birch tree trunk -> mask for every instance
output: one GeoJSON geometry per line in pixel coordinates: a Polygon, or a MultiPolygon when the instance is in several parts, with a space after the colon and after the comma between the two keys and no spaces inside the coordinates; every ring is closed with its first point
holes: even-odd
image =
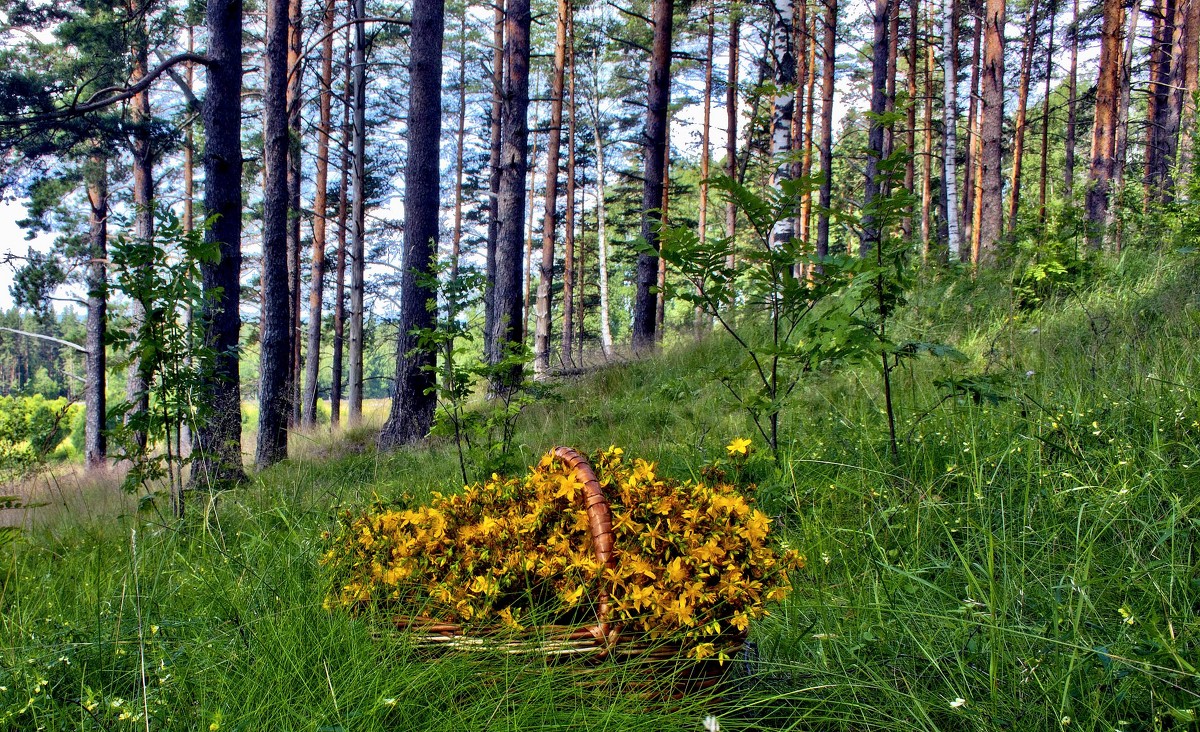
{"type": "MultiPolygon", "coordinates": [[[[601,126],[601,121],[598,101],[593,97],[591,104],[596,160],[596,176],[597,238],[599,279],[601,348],[606,357],[612,357],[613,339],[610,322],[610,309],[607,230],[605,147],[601,126]]],[[[597,68],[600,62],[596,61],[597,68]]]]}
{"type": "MultiPolygon", "coordinates": [[[[935,234],[932,228],[931,211],[933,203],[933,162],[934,158],[933,91],[933,81],[935,62],[935,54],[933,44],[927,41],[925,51],[925,69],[924,112],[923,125],[924,129],[923,170],[921,205],[921,229],[922,249],[925,259],[929,258],[932,244],[935,234]]],[[[926,15],[926,30],[927,38],[932,37],[932,0],[929,0],[926,15]]]]}
{"type": "Polygon", "coordinates": [[[946,199],[946,220],[948,236],[947,244],[950,262],[959,259],[961,249],[959,227],[956,160],[957,150],[957,123],[958,119],[957,98],[958,71],[957,66],[957,41],[955,9],[955,0],[942,0],[942,29],[944,80],[943,97],[943,125],[944,129],[943,166],[943,177],[946,199]]]}
{"type": "MultiPolygon", "coordinates": [[[[795,111],[796,60],[793,22],[794,16],[793,0],[774,0],[771,7],[773,12],[773,28],[772,49],[775,73],[775,91],[771,123],[770,166],[772,173],[771,184],[778,187],[784,180],[792,179],[791,162],[788,156],[792,150],[792,128],[795,111]]],[[[795,220],[789,216],[781,219],[775,224],[771,233],[771,248],[783,247],[795,235],[795,220]]]]}

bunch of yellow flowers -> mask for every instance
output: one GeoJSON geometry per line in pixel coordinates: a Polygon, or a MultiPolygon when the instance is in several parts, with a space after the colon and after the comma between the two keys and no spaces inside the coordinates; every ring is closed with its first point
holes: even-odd
{"type": "Polygon", "coordinates": [[[766,602],[782,600],[790,589],[786,570],[804,567],[804,557],[792,551],[778,552],[768,539],[770,520],[731,485],[682,482],[657,476],[654,464],[625,458],[621,449],[613,447],[592,457],[592,464],[613,513],[615,567],[606,569],[596,558],[583,501],[583,483],[562,460],[549,453],[523,479],[497,477],[452,496],[436,494],[429,507],[347,514],[322,561],[332,570],[333,586],[325,604],[357,610],[372,607],[472,626],[502,625],[518,630],[533,617],[541,622],[576,623],[587,619],[601,593],[608,593],[615,620],[631,631],[680,642],[698,659],[717,652],[712,638],[746,630],[749,620],[764,615],[766,602]]]}

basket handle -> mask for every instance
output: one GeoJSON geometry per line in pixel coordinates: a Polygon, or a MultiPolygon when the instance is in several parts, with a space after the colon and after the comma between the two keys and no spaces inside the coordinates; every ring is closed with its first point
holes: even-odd
{"type": "MultiPolygon", "coordinates": [[[[597,561],[606,568],[613,569],[616,564],[614,553],[615,533],[613,529],[613,514],[595,472],[588,460],[578,451],[570,447],[558,446],[551,449],[551,454],[563,462],[583,484],[585,504],[594,551],[597,561]]],[[[611,609],[607,592],[601,590],[597,612],[598,625],[592,629],[593,634],[608,647],[616,642],[617,630],[609,624],[609,617],[611,609]]]]}

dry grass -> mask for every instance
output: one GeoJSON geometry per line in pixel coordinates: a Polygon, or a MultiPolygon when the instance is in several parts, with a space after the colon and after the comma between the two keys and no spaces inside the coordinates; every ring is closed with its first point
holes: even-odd
{"type": "Polygon", "coordinates": [[[69,465],[46,470],[4,488],[3,492],[18,499],[21,506],[0,510],[0,526],[18,526],[24,529],[50,529],[63,523],[89,522],[97,518],[111,517],[136,511],[138,497],[125,492],[121,486],[126,471],[118,466],[100,469],[88,470],[79,465],[69,465]]]}

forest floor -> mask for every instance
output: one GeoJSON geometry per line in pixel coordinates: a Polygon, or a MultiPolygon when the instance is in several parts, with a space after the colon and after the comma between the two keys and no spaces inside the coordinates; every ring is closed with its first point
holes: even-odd
{"type": "Polygon", "coordinates": [[[943,275],[919,283],[896,337],[954,345],[968,360],[921,358],[896,373],[899,456],[890,456],[876,371],[850,367],[809,375],[786,406],[780,458],[775,462],[709,369],[741,358],[734,344],[717,335],[668,347],[661,356],[567,378],[521,413],[514,443],[517,465],[528,465],[555,443],[592,450],[616,444],[682,478],[722,455],[731,437],[751,437],[758,449],[745,468],[759,506],[777,518],[773,528],[810,559],[788,600],[751,628],[755,654],[737,660],[725,692],[667,703],[648,701],[619,673],[484,654],[430,660],[401,641],[383,640],[370,623],[323,609],[322,537],[341,511],[403,496],[416,502],[462,483],[455,443],[444,436],[421,448],[379,454],[371,426],[294,437],[289,461],[256,475],[247,488],[194,502],[182,524],[124,507],[91,516],[62,510],[6,545],[0,561],[0,729],[323,730],[700,730],[705,716],[716,715],[722,729],[1118,730],[1195,728],[1200,711],[1200,350],[1200,258],[1128,252],[1023,311],[1006,276],[943,275]]]}

